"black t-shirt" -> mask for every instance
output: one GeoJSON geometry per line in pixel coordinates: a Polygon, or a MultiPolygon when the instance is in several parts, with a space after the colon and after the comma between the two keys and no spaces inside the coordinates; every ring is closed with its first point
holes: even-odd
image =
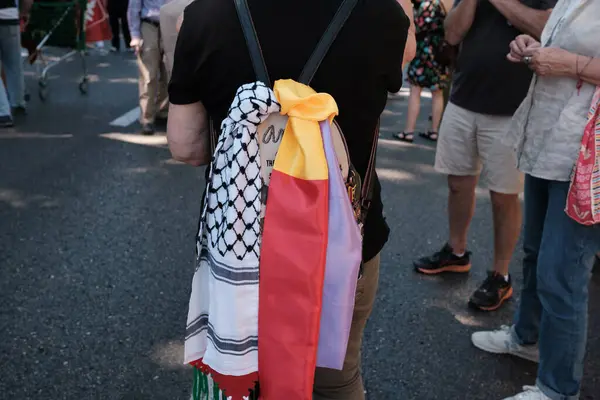
{"type": "MultiPolygon", "coordinates": [[[[522,33],[510,24],[506,18],[487,0],[479,0],[473,24],[462,42],[453,79],[453,83],[450,101],[458,106],[477,113],[508,116],[513,114],[526,96],[532,77],[532,72],[526,65],[513,63],[507,60],[510,42],[522,33]]],[[[557,0],[522,0],[521,2],[529,7],[542,10],[553,8],[557,0]]],[[[457,0],[456,5],[461,1],[457,0]]]]}
{"type": "MultiPolygon", "coordinates": [[[[330,93],[338,103],[339,113],[337,119],[346,138],[352,163],[364,179],[378,120],[385,106],[388,92],[398,92],[402,83],[401,64],[410,21],[396,0],[360,0],[330,49],[311,83],[311,87],[317,91],[330,93]]],[[[173,71],[169,87],[170,101],[174,104],[189,104],[201,101],[213,121],[223,121],[239,86],[256,80],[233,0],[196,0],[186,8],[175,51],[173,71]]],[[[306,0],[299,2],[275,0],[249,0],[249,4],[271,80],[286,79],[298,79],[303,67],[341,4],[341,0],[306,0]]],[[[380,252],[388,238],[389,230],[384,218],[380,182],[375,178],[373,200],[366,220],[363,253],[364,260],[369,260],[380,252]]]]}

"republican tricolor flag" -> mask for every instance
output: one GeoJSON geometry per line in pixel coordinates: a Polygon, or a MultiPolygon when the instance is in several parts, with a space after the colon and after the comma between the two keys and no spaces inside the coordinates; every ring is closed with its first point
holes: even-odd
{"type": "Polygon", "coordinates": [[[260,395],[263,400],[311,400],[316,366],[342,370],[346,351],[354,306],[354,299],[362,250],[362,242],[335,153],[330,125],[338,112],[336,103],[330,95],[316,92],[309,87],[290,80],[276,81],[274,91],[282,113],[289,117],[271,174],[261,248],[259,298],[259,369],[260,395]]]}
{"type": "Polygon", "coordinates": [[[316,364],[327,248],[329,204],[328,169],[320,126],[321,121],[332,121],[338,110],[335,102],[330,95],[315,92],[307,86],[288,80],[276,82],[274,91],[281,106],[281,113],[289,117],[287,125],[279,148],[270,180],[261,248],[259,298],[259,374],[261,399],[307,400],[311,398],[316,364]]]}

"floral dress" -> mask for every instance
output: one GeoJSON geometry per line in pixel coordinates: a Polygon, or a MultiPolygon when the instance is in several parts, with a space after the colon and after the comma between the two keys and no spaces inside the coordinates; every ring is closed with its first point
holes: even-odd
{"type": "Polygon", "coordinates": [[[432,90],[443,90],[449,85],[449,70],[447,66],[441,65],[435,60],[434,51],[440,46],[444,39],[444,35],[443,24],[445,16],[440,0],[412,0],[414,8],[414,18],[416,30],[416,37],[417,45],[415,58],[410,63],[408,67],[408,82],[413,85],[432,90]]]}

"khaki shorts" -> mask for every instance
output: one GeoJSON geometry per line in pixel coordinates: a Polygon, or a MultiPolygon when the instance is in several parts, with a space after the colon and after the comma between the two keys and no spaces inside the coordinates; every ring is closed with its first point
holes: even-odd
{"type": "Polygon", "coordinates": [[[440,129],[436,155],[435,167],[437,171],[448,175],[465,176],[476,176],[481,174],[481,181],[491,191],[507,194],[517,194],[522,192],[524,183],[523,174],[518,171],[515,152],[501,142],[510,126],[511,117],[480,114],[466,110],[451,103],[448,103],[440,129]]]}

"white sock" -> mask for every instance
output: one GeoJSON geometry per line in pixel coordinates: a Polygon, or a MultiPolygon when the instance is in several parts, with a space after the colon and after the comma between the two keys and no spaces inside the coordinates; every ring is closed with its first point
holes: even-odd
{"type": "Polygon", "coordinates": [[[508,274],[503,276],[506,282],[509,282],[510,275],[508,274]]]}
{"type": "Polygon", "coordinates": [[[465,254],[465,252],[459,253],[453,252],[454,255],[458,257],[463,257],[465,254]]]}

